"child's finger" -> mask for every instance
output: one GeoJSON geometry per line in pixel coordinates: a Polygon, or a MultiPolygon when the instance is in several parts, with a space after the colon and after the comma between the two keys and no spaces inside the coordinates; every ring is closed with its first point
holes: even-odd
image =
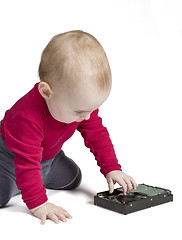
{"type": "Polygon", "coordinates": [[[139,186],[138,185],[135,180],[131,177],[129,177],[134,189],[135,189],[139,186]]]}
{"type": "Polygon", "coordinates": [[[42,215],[41,219],[41,223],[42,225],[45,224],[46,220],[46,214],[42,215]]]}
{"type": "Polygon", "coordinates": [[[57,210],[56,215],[63,214],[66,218],[71,219],[72,219],[72,217],[64,208],[58,207],[58,212],[57,210]]]}
{"type": "Polygon", "coordinates": [[[109,192],[110,194],[113,193],[114,189],[114,184],[112,179],[109,179],[108,182],[109,192]]]}
{"type": "Polygon", "coordinates": [[[127,185],[125,181],[124,180],[120,180],[118,181],[117,181],[120,186],[122,186],[123,190],[123,194],[126,195],[127,189],[127,185]]]}
{"type": "Polygon", "coordinates": [[[66,222],[67,220],[65,214],[61,213],[58,213],[57,211],[56,215],[62,222],[66,222]]]}
{"type": "Polygon", "coordinates": [[[130,179],[131,178],[126,178],[125,181],[127,185],[127,192],[130,192],[132,189],[132,183],[130,179]]]}
{"type": "Polygon", "coordinates": [[[57,216],[53,213],[49,213],[48,215],[47,213],[48,218],[57,224],[59,223],[59,220],[57,216]]]}
{"type": "Polygon", "coordinates": [[[72,217],[67,211],[64,215],[69,219],[72,219],[72,217]]]}

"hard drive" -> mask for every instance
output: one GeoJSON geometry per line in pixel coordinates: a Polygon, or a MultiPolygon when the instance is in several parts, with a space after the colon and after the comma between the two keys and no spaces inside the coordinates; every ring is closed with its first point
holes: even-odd
{"type": "Polygon", "coordinates": [[[116,188],[112,194],[109,193],[109,191],[101,192],[94,196],[94,205],[96,205],[125,215],[134,212],[144,209],[148,208],[165,203],[172,201],[173,201],[173,196],[170,190],[158,187],[155,187],[144,184],[139,184],[136,190],[132,189],[130,192],[123,196],[123,192],[122,188],[116,188]]]}

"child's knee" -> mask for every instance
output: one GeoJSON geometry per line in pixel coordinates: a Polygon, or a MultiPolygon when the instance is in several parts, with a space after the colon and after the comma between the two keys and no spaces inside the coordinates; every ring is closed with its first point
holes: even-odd
{"type": "Polygon", "coordinates": [[[70,189],[75,189],[79,187],[81,183],[82,178],[82,174],[80,169],[79,167],[79,171],[78,175],[73,183],[72,188],[70,189]]]}
{"type": "Polygon", "coordinates": [[[2,174],[0,174],[0,207],[4,207],[9,201],[13,195],[15,195],[16,190],[15,192],[16,185],[14,181],[15,180],[11,180],[13,179],[7,177],[2,174]]]}
{"type": "Polygon", "coordinates": [[[11,197],[10,196],[8,190],[5,189],[4,186],[2,186],[1,182],[0,185],[0,207],[4,207],[9,201],[11,197]]]}
{"type": "MultiPolygon", "coordinates": [[[[9,201],[11,199],[6,197],[0,196],[0,197],[0,208],[4,207],[9,201]]],[[[0,192],[0,194],[1,194],[1,193],[0,192]]]]}
{"type": "Polygon", "coordinates": [[[72,190],[78,188],[80,186],[82,178],[82,176],[80,168],[78,168],[78,174],[72,182],[64,188],[62,189],[68,190],[72,190]]]}

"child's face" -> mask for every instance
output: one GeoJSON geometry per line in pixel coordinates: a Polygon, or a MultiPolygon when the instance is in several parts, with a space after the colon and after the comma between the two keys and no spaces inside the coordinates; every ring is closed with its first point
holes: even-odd
{"type": "Polygon", "coordinates": [[[109,96],[110,90],[103,92],[105,91],[99,91],[96,87],[92,86],[86,86],[82,85],[77,87],[71,88],[66,89],[64,92],[59,90],[58,88],[54,90],[52,90],[52,94],[50,98],[49,99],[45,99],[49,110],[53,118],[61,122],[67,123],[71,123],[75,121],[80,122],[84,120],[88,120],[90,118],[90,114],[95,110],[100,107],[107,98],[109,96]]]}

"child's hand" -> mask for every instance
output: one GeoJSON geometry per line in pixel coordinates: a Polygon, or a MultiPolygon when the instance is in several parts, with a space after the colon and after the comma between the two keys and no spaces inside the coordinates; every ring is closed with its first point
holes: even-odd
{"type": "Polygon", "coordinates": [[[45,224],[46,220],[46,219],[50,219],[54,222],[58,224],[60,220],[64,222],[68,221],[67,220],[66,218],[67,218],[71,219],[72,217],[66,210],[61,207],[55,205],[51,203],[46,203],[46,204],[42,206],[34,211],[33,212],[34,216],[39,217],[37,218],[41,219],[41,224],[45,224]]]}
{"type": "Polygon", "coordinates": [[[135,190],[138,186],[138,185],[132,177],[125,174],[123,171],[115,170],[116,171],[112,171],[107,174],[106,177],[108,183],[109,189],[109,193],[113,193],[114,189],[114,185],[116,182],[120,185],[121,185],[123,189],[123,193],[125,196],[127,192],[129,193],[132,189],[132,185],[135,190]]]}

